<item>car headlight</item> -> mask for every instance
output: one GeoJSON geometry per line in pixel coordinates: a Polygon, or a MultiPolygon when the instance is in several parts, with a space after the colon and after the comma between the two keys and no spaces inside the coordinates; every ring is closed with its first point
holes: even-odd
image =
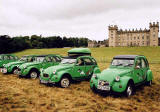
{"type": "Polygon", "coordinates": [[[45,70],[42,68],[39,70],[42,72],[45,70]]]}
{"type": "Polygon", "coordinates": [[[116,76],[115,79],[115,81],[119,82],[120,80],[120,76],[116,76]]]}
{"type": "Polygon", "coordinates": [[[93,74],[92,77],[96,79],[97,79],[97,75],[95,74],[93,74]]]}
{"type": "Polygon", "coordinates": [[[56,70],[55,71],[54,69],[53,74],[56,74],[56,70]]]}
{"type": "Polygon", "coordinates": [[[27,66],[23,66],[24,70],[27,66]]]}
{"type": "Polygon", "coordinates": [[[4,67],[6,64],[3,64],[4,67]]]}

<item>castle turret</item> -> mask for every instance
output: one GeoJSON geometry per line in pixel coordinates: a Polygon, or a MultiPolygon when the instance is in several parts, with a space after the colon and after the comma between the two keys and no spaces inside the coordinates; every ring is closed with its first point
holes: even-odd
{"type": "Polygon", "coordinates": [[[118,29],[117,25],[113,25],[115,26],[111,25],[108,27],[109,31],[109,46],[115,47],[117,44],[116,45],[117,41],[117,33],[118,29]]]}
{"type": "Polygon", "coordinates": [[[150,46],[158,46],[158,41],[159,27],[159,22],[155,23],[154,21],[153,24],[151,22],[150,24],[149,28],[150,26],[150,39],[149,37],[150,41],[150,46]]]}

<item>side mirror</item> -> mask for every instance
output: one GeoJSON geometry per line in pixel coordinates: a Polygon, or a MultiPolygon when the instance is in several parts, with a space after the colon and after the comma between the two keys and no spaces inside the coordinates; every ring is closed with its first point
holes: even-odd
{"type": "Polygon", "coordinates": [[[140,66],[138,65],[134,68],[136,69],[140,69],[140,66]]]}

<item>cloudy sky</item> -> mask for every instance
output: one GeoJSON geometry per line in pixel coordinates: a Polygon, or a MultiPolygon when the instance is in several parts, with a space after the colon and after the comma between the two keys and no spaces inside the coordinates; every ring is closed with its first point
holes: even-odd
{"type": "Polygon", "coordinates": [[[133,28],[149,28],[149,22],[160,21],[160,0],[0,0],[0,35],[7,34],[11,36],[27,35],[31,35],[35,34],[45,36],[51,36],[56,35],[71,37],[87,37],[92,40],[103,40],[108,38],[108,25],[112,25],[117,24],[120,28],[124,29],[133,28]]]}

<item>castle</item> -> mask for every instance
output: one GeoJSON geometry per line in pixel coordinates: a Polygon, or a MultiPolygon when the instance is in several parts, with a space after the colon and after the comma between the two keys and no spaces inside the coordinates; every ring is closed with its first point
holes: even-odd
{"type": "Polygon", "coordinates": [[[118,29],[117,25],[112,26],[112,25],[108,27],[109,31],[109,47],[126,46],[158,46],[158,42],[159,26],[159,22],[155,23],[154,21],[153,23],[149,23],[149,29],[146,29],[146,27],[143,31],[142,29],[138,30],[137,29],[127,30],[118,29]]]}

